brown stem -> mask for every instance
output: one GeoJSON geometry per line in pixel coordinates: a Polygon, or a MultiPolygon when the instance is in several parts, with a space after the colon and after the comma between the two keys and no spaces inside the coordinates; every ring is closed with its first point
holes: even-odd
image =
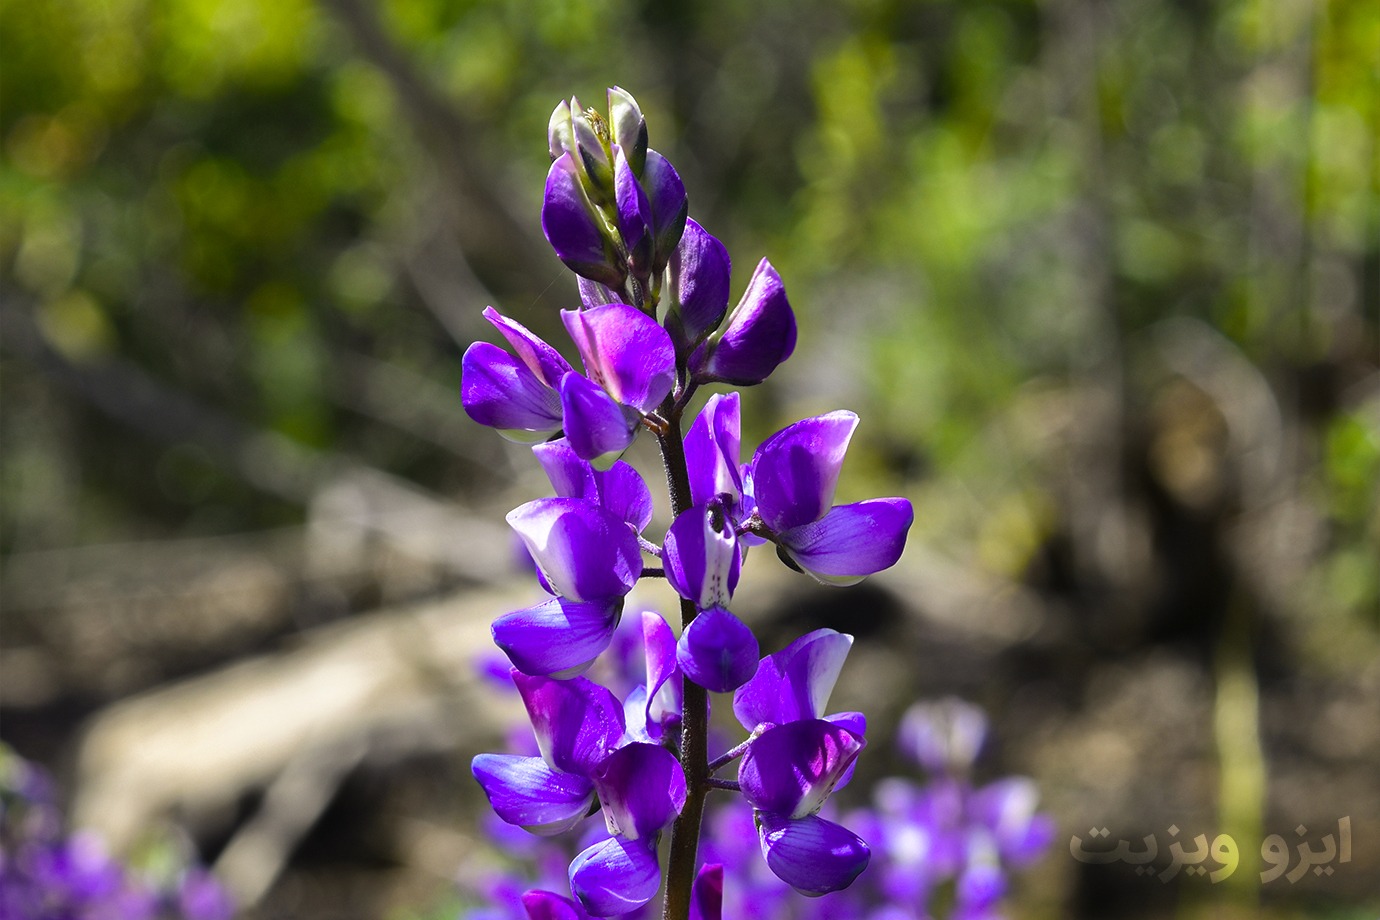
{"type": "MultiPolygon", "coordinates": [[[[706,794],[710,787],[707,750],[708,704],[706,690],[683,678],[682,738],[680,756],[687,783],[686,804],[673,825],[663,915],[663,920],[688,920],[697,859],[697,851],[706,794]]],[[[682,406],[673,406],[669,396],[662,413],[667,420],[666,431],[658,437],[667,478],[673,517],[689,508],[692,502],[680,424],[682,406]]],[[[693,602],[681,599],[682,631],[690,624],[697,612],[693,602]]]]}

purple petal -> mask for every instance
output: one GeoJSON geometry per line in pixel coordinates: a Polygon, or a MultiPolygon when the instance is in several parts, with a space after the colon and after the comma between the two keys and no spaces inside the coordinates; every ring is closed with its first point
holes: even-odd
{"type": "Polygon", "coordinates": [[[541,758],[502,754],[480,754],[472,762],[472,771],[497,815],[504,821],[541,836],[552,836],[572,829],[585,818],[594,799],[594,785],[586,777],[553,769],[541,758]]]}
{"type": "Polygon", "coordinates": [[[649,488],[635,469],[625,462],[619,461],[606,471],[595,470],[587,461],[581,460],[565,438],[536,445],[532,449],[552,484],[558,497],[580,498],[598,504],[628,523],[639,533],[650,523],[653,513],[653,502],[649,488]]]}
{"type": "Polygon", "coordinates": [[[560,390],[560,396],[566,440],[579,457],[590,462],[598,469],[609,469],[635,437],[637,421],[600,386],[573,372],[564,376],[560,390]]]}
{"type": "Polygon", "coordinates": [[[759,514],[768,527],[777,532],[819,520],[830,509],[840,470],[851,437],[858,423],[855,413],[840,410],[794,423],[773,435],[758,448],[752,462],[753,492],[759,514]]]}
{"type": "Polygon", "coordinates": [[[677,662],[684,675],[698,685],[714,692],[728,692],[741,686],[752,677],[758,667],[759,645],[753,632],[727,609],[715,606],[700,612],[686,628],[677,645],[677,662]]]}
{"type": "Polygon", "coordinates": [[[702,866],[692,886],[689,920],[722,920],[723,884],[723,864],[708,864],[702,866]]]}
{"type": "Polygon", "coordinates": [[[676,756],[659,744],[635,742],[621,747],[600,764],[594,776],[595,786],[610,834],[630,839],[653,838],[678,816],[686,801],[686,782],[683,770],[676,756]]]}
{"type": "Polygon", "coordinates": [[[590,915],[577,903],[552,892],[540,890],[532,890],[521,895],[521,902],[527,914],[528,920],[589,920],[590,915]]]}
{"type": "Polygon", "coordinates": [[[638,180],[631,165],[620,149],[616,154],[615,171],[615,197],[619,229],[636,275],[647,268],[652,254],[653,240],[650,234],[651,208],[646,194],[638,180]]]}
{"type": "Polygon", "coordinates": [[[739,466],[740,448],[740,410],[738,392],[711,396],[690,427],[684,443],[693,504],[701,505],[718,496],[727,495],[737,498],[741,495],[743,487],[739,466]]]}
{"type": "Polygon", "coordinates": [[[619,403],[645,413],[654,410],[670,392],[675,382],[675,354],[670,336],[655,319],[628,304],[609,304],[582,311],[562,311],[562,318],[579,351],[589,378],[600,385],[619,403]]]}
{"type": "Polygon", "coordinates": [[[675,170],[665,158],[654,150],[649,149],[640,182],[646,191],[651,210],[651,227],[654,238],[655,260],[650,268],[654,276],[663,271],[685,229],[688,213],[688,201],[683,183],[675,170]]]}
{"type": "Polygon", "coordinates": [[[759,836],[764,857],[770,870],[804,896],[816,896],[847,888],[867,866],[871,853],[866,843],[846,828],[815,816],[798,819],[790,819],[762,812],[759,818],[759,836]]]}
{"type": "Polygon", "coordinates": [[[578,274],[611,287],[620,287],[623,281],[622,273],[613,266],[606,253],[604,240],[593,210],[580,183],[580,172],[572,155],[567,152],[558,157],[552,164],[548,174],[541,217],[543,231],[561,261],[578,274]]]}
{"type": "Polygon", "coordinates": [[[608,646],[620,617],[621,603],[598,602],[594,603],[575,602],[562,598],[554,598],[541,604],[501,616],[490,626],[494,641],[518,670],[527,674],[565,679],[583,673],[608,646]]]}
{"type": "Polygon", "coordinates": [[[764,259],[758,266],[742,298],[729,316],[722,329],[692,356],[690,367],[695,379],[701,382],[723,382],[744,387],[760,383],[793,353],[796,341],[796,323],[780,278],[774,268],[764,259]]]}
{"type": "Polygon", "coordinates": [[[730,600],[740,575],[741,559],[732,527],[719,504],[695,506],[680,514],[666,534],[663,545],[664,572],[669,585],[681,596],[696,603],[699,609],[726,605],[730,600]]]}
{"type": "Polygon", "coordinates": [[[610,691],[582,677],[564,680],[527,675],[514,671],[513,678],[529,715],[542,758],[555,770],[589,776],[615,747],[625,730],[622,707],[610,691]]]}
{"type": "Polygon", "coordinates": [[[828,629],[819,629],[803,636],[784,649],[763,659],[755,676],[734,694],[734,713],[749,733],[765,721],[776,724],[821,717],[853,641],[851,636],[828,629]]]}
{"type": "Polygon", "coordinates": [[[571,366],[554,348],[519,323],[499,313],[492,307],[487,307],[482,314],[501,333],[529,370],[550,388],[557,388],[564,374],[571,372],[571,366]]]}
{"type": "Polygon", "coordinates": [[[621,302],[623,297],[608,287],[583,277],[577,277],[577,285],[580,295],[582,305],[587,309],[606,304],[621,302]]]}
{"type": "Polygon", "coordinates": [[[740,764],[739,779],[744,797],[759,811],[798,819],[817,812],[842,775],[866,745],[865,739],[842,726],[821,719],[786,723],[769,729],[752,741],[740,764]]]}
{"type": "Polygon", "coordinates": [[[636,583],[642,571],[642,559],[637,539],[621,518],[594,504],[575,498],[551,498],[532,501],[518,507],[507,515],[507,521],[522,540],[551,587],[570,601],[605,601],[625,595],[636,583]]]}
{"type": "Polygon", "coordinates": [[[799,567],[820,582],[838,585],[855,584],[867,576],[895,564],[904,549],[907,533],[914,517],[911,502],[902,498],[881,498],[833,508],[818,521],[786,530],[778,535],[779,544],[799,567]]]}
{"type": "Polygon", "coordinates": [[[640,908],[655,896],[660,886],[660,869],[655,849],[645,841],[636,841],[613,837],[585,849],[570,863],[569,878],[572,891],[586,910],[597,917],[618,916],[640,908]]]}
{"type": "Polygon", "coordinates": [[[646,685],[648,696],[646,715],[648,722],[663,723],[668,716],[679,717],[682,708],[680,681],[671,679],[677,676],[676,651],[676,638],[666,620],[655,612],[645,610],[642,614],[642,629],[646,666],[646,685]]]}
{"type": "Polygon", "coordinates": [[[727,310],[731,264],[728,252],[721,242],[707,232],[694,219],[688,219],[684,233],[669,262],[667,295],[671,307],[679,316],[685,345],[693,347],[717,327],[727,310]]]}
{"type": "Polygon", "coordinates": [[[510,440],[530,442],[545,439],[562,427],[562,410],[559,395],[540,381],[521,361],[492,343],[476,342],[467,349],[462,359],[462,404],[468,415],[478,423],[494,428],[510,440]]]}

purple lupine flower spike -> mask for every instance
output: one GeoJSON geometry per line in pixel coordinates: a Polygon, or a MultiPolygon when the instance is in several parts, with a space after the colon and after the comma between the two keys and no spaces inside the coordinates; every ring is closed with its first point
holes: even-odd
{"type": "Polygon", "coordinates": [[[796,342],[796,322],[779,275],[765,258],[759,263],[742,297],[720,329],[694,353],[689,364],[693,378],[700,383],[722,382],[740,386],[751,386],[762,382],[793,353],[796,342]]]}

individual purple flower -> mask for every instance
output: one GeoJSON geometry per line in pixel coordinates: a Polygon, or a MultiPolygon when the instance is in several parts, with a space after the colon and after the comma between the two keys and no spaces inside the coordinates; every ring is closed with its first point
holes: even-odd
{"type": "Polygon", "coordinates": [[[539,571],[542,582],[556,597],[534,606],[504,615],[492,624],[493,639],[518,669],[528,674],[569,677],[583,672],[608,645],[621,613],[623,598],[637,582],[642,570],[641,549],[626,517],[642,520],[643,514],[631,479],[615,474],[594,485],[595,491],[604,486],[610,504],[606,506],[581,498],[561,497],[531,501],[510,512],[507,520],[525,544],[539,571]]]}
{"type": "Polygon", "coordinates": [[[679,813],[687,797],[684,774],[677,758],[660,745],[626,740],[623,707],[608,690],[580,677],[563,681],[514,672],[513,676],[531,720],[541,757],[482,754],[473,759],[472,770],[500,819],[543,835],[573,829],[583,818],[597,798],[611,837],[586,849],[570,864],[571,889],[585,909],[597,916],[624,913],[649,901],[660,885],[660,872],[655,852],[656,837],[679,813]]]}
{"type": "Polygon", "coordinates": [[[561,401],[567,439],[577,455],[602,469],[608,468],[632,442],[643,417],[657,408],[675,384],[675,350],[667,333],[655,320],[628,304],[613,303],[578,311],[562,311],[563,320],[580,353],[589,379],[568,373],[561,381],[561,401]]]}
{"type": "Polygon", "coordinates": [[[562,379],[572,368],[556,350],[523,326],[488,307],[483,314],[500,332],[516,352],[516,356],[490,343],[476,342],[467,349],[462,359],[462,404],[470,417],[481,424],[495,428],[506,439],[527,443],[544,440],[562,428],[562,414],[559,387],[562,379]]]}
{"type": "Polygon", "coordinates": [[[694,351],[689,363],[692,379],[700,383],[722,382],[740,386],[754,385],[762,382],[793,353],[796,341],[796,322],[779,275],[767,260],[763,259],[758,265],[742,297],[721,327],[694,351]]]}
{"type": "Polygon", "coordinates": [[[761,534],[776,543],[784,560],[822,583],[849,585],[898,561],[914,514],[910,502],[903,498],[884,498],[831,507],[841,465],[858,419],[853,412],[839,411],[797,422],[776,433],[758,448],[751,463],[750,480],[761,534]]]}
{"type": "Polygon", "coordinates": [[[935,701],[914,703],[903,716],[898,729],[898,747],[919,765],[932,773],[960,775],[965,774],[975,761],[987,733],[987,718],[980,706],[952,697],[935,701]]]}

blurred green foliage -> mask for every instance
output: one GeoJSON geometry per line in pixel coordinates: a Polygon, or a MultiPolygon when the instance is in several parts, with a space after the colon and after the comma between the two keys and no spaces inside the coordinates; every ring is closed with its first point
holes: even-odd
{"type": "Polygon", "coordinates": [[[0,246],[7,308],[27,315],[40,338],[5,371],[4,549],[11,551],[138,536],[250,529],[301,518],[300,501],[265,493],[184,428],[134,434],[71,389],[30,377],[32,368],[127,368],[248,431],[273,431],[314,450],[347,453],[445,492],[462,492],[474,470],[364,416],[349,398],[365,355],[454,389],[460,351],[487,300],[545,331],[574,288],[541,244],[537,220],[549,109],[572,90],[591,101],[614,82],[633,90],[647,111],[654,144],[682,168],[697,217],[745,260],[763,252],[780,268],[802,320],[801,350],[753,424],[846,403],[864,412],[868,470],[922,497],[921,534],[988,568],[1016,575],[1067,521],[1049,431],[1078,422],[1077,393],[1111,395],[1122,452],[1157,436],[1145,426],[1163,370],[1153,332],[1169,316],[1214,329],[1267,381],[1283,416],[1300,431],[1293,487],[1324,507],[1328,532],[1316,559],[1324,595],[1352,610],[1376,608],[1380,462],[1376,377],[1380,212],[1380,7],[1367,0],[1125,0],[699,2],[432,0],[3,0],[0,20],[4,40],[0,246]]]}

